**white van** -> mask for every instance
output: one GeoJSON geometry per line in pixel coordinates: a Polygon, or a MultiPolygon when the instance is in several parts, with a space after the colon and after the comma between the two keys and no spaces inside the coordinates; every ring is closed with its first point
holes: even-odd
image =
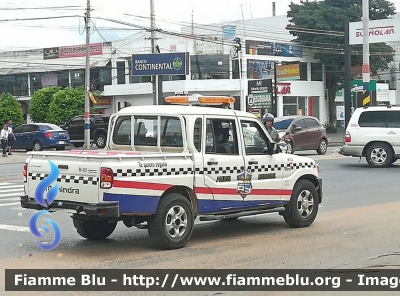
{"type": "Polygon", "coordinates": [[[341,149],[339,153],[346,156],[361,157],[366,157],[368,164],[372,167],[386,167],[397,161],[400,156],[400,107],[394,106],[374,106],[370,107],[365,107],[357,108],[353,114],[346,129],[345,144],[341,149]]]}

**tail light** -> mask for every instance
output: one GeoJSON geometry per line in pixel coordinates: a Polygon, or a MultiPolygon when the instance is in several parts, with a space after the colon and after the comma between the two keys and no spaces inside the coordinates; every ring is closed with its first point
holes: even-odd
{"type": "Polygon", "coordinates": [[[46,138],[52,139],[53,138],[53,134],[50,132],[46,132],[45,135],[46,138]]]}
{"type": "Polygon", "coordinates": [[[66,134],[67,138],[70,138],[68,131],[66,134]]]}
{"type": "Polygon", "coordinates": [[[320,166],[317,164],[316,163],[317,172],[320,173],[320,166]]]}
{"type": "Polygon", "coordinates": [[[23,174],[24,178],[24,182],[27,182],[28,171],[28,167],[26,162],[24,165],[23,174]]]}
{"type": "Polygon", "coordinates": [[[113,181],[114,174],[112,169],[110,168],[103,168],[105,167],[101,168],[100,188],[104,189],[108,189],[112,188],[114,179],[113,181]]]}
{"type": "Polygon", "coordinates": [[[347,143],[351,142],[351,136],[349,132],[346,132],[345,137],[345,142],[347,143]]]}

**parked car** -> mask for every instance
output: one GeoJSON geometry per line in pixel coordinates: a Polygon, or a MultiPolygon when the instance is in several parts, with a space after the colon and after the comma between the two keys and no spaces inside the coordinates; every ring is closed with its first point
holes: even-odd
{"type": "MultiPolygon", "coordinates": [[[[91,142],[95,141],[94,142],[98,148],[104,148],[106,143],[109,119],[109,116],[98,114],[91,114],[90,137],[91,142]]],[[[84,115],[73,117],[73,118],[60,127],[67,130],[71,138],[71,142],[76,148],[84,146],[84,127],[85,119],[84,115]]]]}
{"type": "Polygon", "coordinates": [[[316,117],[308,116],[283,116],[281,117],[276,117],[273,125],[277,130],[280,137],[287,143],[286,148],[286,153],[294,153],[295,151],[316,150],[318,154],[324,154],[327,152],[328,142],[326,132],[326,130],[316,117]]]}
{"type": "Polygon", "coordinates": [[[68,146],[70,142],[70,139],[67,131],[56,125],[48,123],[30,123],[21,125],[14,129],[14,134],[16,138],[12,145],[12,148],[19,149],[24,149],[28,151],[40,151],[46,148],[55,148],[58,150],[64,150],[66,146],[68,146]]]}
{"type": "Polygon", "coordinates": [[[368,164],[372,167],[386,167],[397,161],[400,157],[400,107],[392,106],[375,106],[367,107],[357,108],[352,115],[346,130],[345,139],[345,144],[341,149],[339,153],[346,156],[359,157],[365,157],[368,164]]]}

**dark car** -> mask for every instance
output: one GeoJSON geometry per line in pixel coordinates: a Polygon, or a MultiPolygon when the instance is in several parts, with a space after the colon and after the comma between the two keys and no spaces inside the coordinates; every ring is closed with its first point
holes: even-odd
{"type": "Polygon", "coordinates": [[[326,130],[316,117],[308,116],[283,116],[281,117],[276,117],[273,125],[277,130],[280,137],[284,139],[287,144],[287,153],[294,153],[294,151],[316,150],[318,154],[324,154],[327,152],[328,142],[326,132],[326,130]]]}
{"type": "MultiPolygon", "coordinates": [[[[95,143],[98,148],[104,148],[106,144],[108,127],[109,120],[109,116],[98,114],[90,114],[90,121],[91,122],[90,129],[90,140],[95,143]]],[[[76,148],[84,146],[84,130],[85,118],[83,115],[81,115],[74,117],[60,127],[67,130],[70,136],[71,142],[76,148]]]]}
{"type": "Polygon", "coordinates": [[[64,150],[66,146],[68,146],[70,142],[70,139],[67,131],[56,125],[48,123],[30,123],[21,125],[14,129],[14,134],[16,138],[12,145],[12,148],[19,149],[24,149],[28,151],[40,151],[46,148],[55,148],[58,150],[64,150]]]}

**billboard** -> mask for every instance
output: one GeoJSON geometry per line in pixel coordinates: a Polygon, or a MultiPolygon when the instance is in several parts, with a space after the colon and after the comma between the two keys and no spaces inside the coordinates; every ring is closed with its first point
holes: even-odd
{"type": "Polygon", "coordinates": [[[300,65],[298,64],[291,64],[287,65],[280,65],[276,67],[277,76],[277,81],[295,80],[299,80],[300,78],[300,65]]]}
{"type": "MultiPolygon", "coordinates": [[[[60,47],[44,48],[43,51],[43,58],[44,60],[51,59],[63,58],[78,57],[85,57],[86,55],[86,45],[77,45],[75,46],[64,46],[60,47]]],[[[97,55],[102,55],[103,53],[103,44],[101,43],[92,43],[94,44],[90,44],[90,56],[97,55]]]]}
{"type": "Polygon", "coordinates": [[[136,54],[132,55],[132,67],[131,76],[140,76],[163,75],[187,75],[189,71],[188,70],[189,63],[188,62],[189,58],[188,53],[154,53],[150,54],[136,54]]]}
{"type": "MultiPolygon", "coordinates": [[[[396,23],[394,19],[385,19],[383,20],[375,20],[369,21],[369,43],[375,43],[395,41],[400,41],[400,24],[396,23]]],[[[349,22],[349,44],[352,45],[363,44],[363,22],[362,21],[358,22],[349,22]]]]}
{"type": "Polygon", "coordinates": [[[258,108],[264,109],[267,108],[271,108],[272,104],[272,91],[273,93],[272,80],[270,79],[263,79],[259,80],[248,80],[248,87],[247,106],[247,110],[258,108]]]}
{"type": "Polygon", "coordinates": [[[245,45],[245,50],[246,54],[251,55],[265,55],[269,56],[290,57],[296,57],[303,58],[303,49],[299,46],[292,44],[287,44],[270,42],[251,40],[246,40],[245,45]]]}
{"type": "Polygon", "coordinates": [[[272,85],[272,80],[270,79],[263,79],[261,80],[249,80],[248,83],[248,92],[249,94],[262,93],[271,93],[273,92],[272,85]]]}
{"type": "Polygon", "coordinates": [[[247,62],[247,78],[252,79],[273,79],[274,77],[274,71],[275,63],[272,61],[256,60],[248,59],[247,62]]]}

